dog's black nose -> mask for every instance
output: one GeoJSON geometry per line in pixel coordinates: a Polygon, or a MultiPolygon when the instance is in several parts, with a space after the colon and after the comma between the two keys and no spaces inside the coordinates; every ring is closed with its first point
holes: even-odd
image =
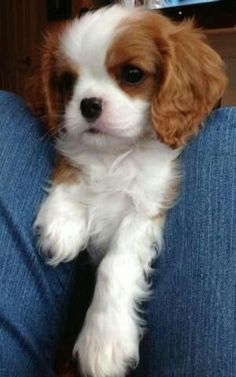
{"type": "Polygon", "coordinates": [[[90,122],[94,122],[101,114],[102,110],[102,100],[98,98],[94,97],[90,98],[85,98],[81,101],[80,105],[80,109],[83,116],[86,120],[90,122]]]}

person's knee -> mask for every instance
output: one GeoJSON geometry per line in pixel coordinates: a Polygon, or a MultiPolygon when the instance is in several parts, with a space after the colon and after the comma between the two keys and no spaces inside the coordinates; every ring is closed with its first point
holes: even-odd
{"type": "Polygon", "coordinates": [[[226,108],[221,108],[214,111],[208,116],[203,124],[204,128],[203,131],[203,137],[205,137],[204,133],[209,134],[207,133],[215,132],[219,132],[223,134],[224,134],[229,130],[233,130],[233,132],[236,132],[236,126],[235,128],[236,118],[236,107],[224,107],[226,108]]]}
{"type": "Polygon", "coordinates": [[[9,148],[13,140],[17,145],[17,140],[27,135],[30,129],[35,128],[34,133],[37,133],[40,127],[31,127],[39,121],[31,114],[29,109],[22,98],[12,93],[0,90],[0,146],[8,145],[9,148]]]}
{"type": "Polygon", "coordinates": [[[3,114],[7,113],[7,109],[17,108],[22,107],[20,108],[25,107],[23,100],[17,95],[13,93],[6,91],[0,90],[0,117],[2,117],[2,113],[3,114]]]}
{"type": "Polygon", "coordinates": [[[210,162],[210,158],[220,157],[230,155],[228,154],[234,153],[236,145],[236,106],[231,108],[223,108],[213,111],[205,120],[202,125],[203,126],[198,135],[192,139],[185,149],[182,155],[182,164],[185,165],[185,163],[190,166],[195,163],[197,158],[201,158],[206,159],[210,162]]]}
{"type": "Polygon", "coordinates": [[[210,124],[213,128],[219,128],[219,130],[225,130],[225,128],[233,128],[236,133],[235,123],[236,121],[236,107],[226,107],[224,108],[220,108],[212,112],[208,117],[204,123],[206,127],[210,124]]]}

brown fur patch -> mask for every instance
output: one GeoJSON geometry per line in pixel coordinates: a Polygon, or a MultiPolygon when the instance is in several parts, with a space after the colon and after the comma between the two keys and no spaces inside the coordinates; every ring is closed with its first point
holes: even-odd
{"type": "Polygon", "coordinates": [[[113,77],[124,92],[133,97],[141,98],[150,101],[154,91],[158,90],[159,80],[159,69],[161,58],[158,50],[156,47],[155,42],[144,29],[143,26],[134,22],[130,22],[131,23],[122,26],[122,32],[120,32],[112,44],[107,53],[106,60],[106,66],[109,73],[113,77]],[[140,82],[136,84],[128,84],[123,81],[121,77],[122,69],[128,65],[141,69],[144,73],[144,79],[140,82]]]}
{"type": "Polygon", "coordinates": [[[186,21],[180,24],[173,23],[165,17],[157,13],[148,11],[137,13],[133,20],[129,21],[124,25],[120,25],[121,31],[108,52],[106,63],[109,71],[117,81],[123,90],[131,96],[143,98],[151,101],[151,112],[153,125],[160,140],[174,148],[184,144],[197,133],[203,120],[222,96],[227,82],[222,61],[218,54],[207,45],[202,34],[194,28],[192,21],[186,21]],[[137,85],[129,86],[125,85],[119,81],[119,71],[123,64],[132,64],[142,69],[145,73],[145,80],[137,85]]]}
{"type": "Polygon", "coordinates": [[[152,101],[151,113],[154,127],[160,140],[174,148],[184,145],[191,137],[197,133],[202,125],[202,121],[213,108],[222,96],[227,82],[224,70],[224,65],[219,55],[206,44],[203,36],[199,31],[195,30],[191,21],[187,21],[177,25],[173,24],[166,28],[167,35],[161,42],[159,32],[153,30],[154,36],[158,34],[157,44],[163,57],[162,62],[162,83],[159,91],[154,94],[152,101]]]}
{"type": "Polygon", "coordinates": [[[40,116],[43,122],[46,126],[48,132],[54,135],[57,133],[64,111],[65,104],[69,101],[72,93],[73,82],[77,77],[79,73],[77,68],[76,68],[63,56],[59,50],[59,40],[62,33],[70,23],[68,22],[64,22],[57,25],[49,31],[45,37],[39,53],[39,66],[35,71],[32,76],[28,90],[29,90],[29,103],[33,112],[40,116]]]}
{"type": "Polygon", "coordinates": [[[52,179],[54,184],[56,185],[62,183],[67,183],[69,184],[78,183],[79,179],[79,175],[80,173],[79,169],[74,167],[70,165],[64,157],[60,156],[59,156],[54,170],[52,179]]]}

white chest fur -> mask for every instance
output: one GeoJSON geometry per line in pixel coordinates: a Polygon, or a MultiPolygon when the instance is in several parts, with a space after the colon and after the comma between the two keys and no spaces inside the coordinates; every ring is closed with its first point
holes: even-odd
{"type": "MultiPolygon", "coordinates": [[[[92,303],[87,313],[83,329],[74,347],[74,354],[79,353],[83,370],[93,371],[105,369],[103,375],[112,375],[115,369],[117,377],[123,376],[130,359],[137,361],[139,340],[142,332],[136,310],[139,301],[148,297],[148,285],[145,278],[150,272],[151,263],[157,252],[152,246],[155,242],[159,250],[161,246],[163,218],[159,216],[166,208],[166,195],[176,179],[175,161],[179,152],[153,140],[136,146],[120,153],[98,153],[78,148],[77,142],[73,150],[71,143],[67,151],[65,147],[61,151],[73,165],[78,167],[78,182],[72,184],[66,182],[53,187],[40,209],[35,224],[39,232],[39,245],[50,258],[49,263],[56,266],[59,262],[72,260],[86,246],[95,262],[100,262],[97,273],[97,282],[92,303]],[[109,352],[102,352],[103,348],[109,352]]],[[[102,375],[94,373],[95,377],[102,375]]]]}
{"type": "Polygon", "coordinates": [[[105,253],[109,248],[110,243],[114,236],[115,232],[122,220],[129,214],[133,212],[138,213],[148,218],[156,217],[164,208],[165,204],[165,196],[176,177],[175,166],[174,161],[179,153],[160,143],[155,140],[135,147],[121,154],[113,153],[100,155],[95,153],[90,153],[84,150],[77,150],[76,156],[70,152],[67,156],[73,164],[79,167],[82,174],[80,178],[80,182],[75,190],[77,191],[77,199],[86,211],[86,215],[87,229],[91,253],[96,259],[105,253]]]}

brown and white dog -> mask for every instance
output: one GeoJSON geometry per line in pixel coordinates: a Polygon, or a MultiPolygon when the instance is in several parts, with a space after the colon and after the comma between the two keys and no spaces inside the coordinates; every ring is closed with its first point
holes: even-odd
{"type": "Polygon", "coordinates": [[[74,347],[74,354],[78,356],[82,372],[86,375],[94,377],[123,377],[130,365],[139,361],[139,341],[142,334],[142,324],[137,309],[140,302],[149,296],[149,288],[146,278],[151,269],[151,263],[161,248],[165,213],[174,200],[174,188],[178,179],[176,160],[183,146],[199,130],[205,117],[222,96],[226,82],[223,65],[219,56],[206,44],[202,35],[193,26],[191,21],[175,24],[160,14],[139,9],[130,11],[117,5],[86,14],[83,18],[67,23],[47,36],[42,50],[40,74],[36,81],[37,94],[43,101],[48,119],[47,126],[52,135],[56,135],[56,148],[60,156],[53,177],[48,196],[41,206],[35,224],[39,237],[39,244],[51,265],[72,260],[86,247],[92,258],[98,265],[95,293],[82,330],[74,347]]]}

